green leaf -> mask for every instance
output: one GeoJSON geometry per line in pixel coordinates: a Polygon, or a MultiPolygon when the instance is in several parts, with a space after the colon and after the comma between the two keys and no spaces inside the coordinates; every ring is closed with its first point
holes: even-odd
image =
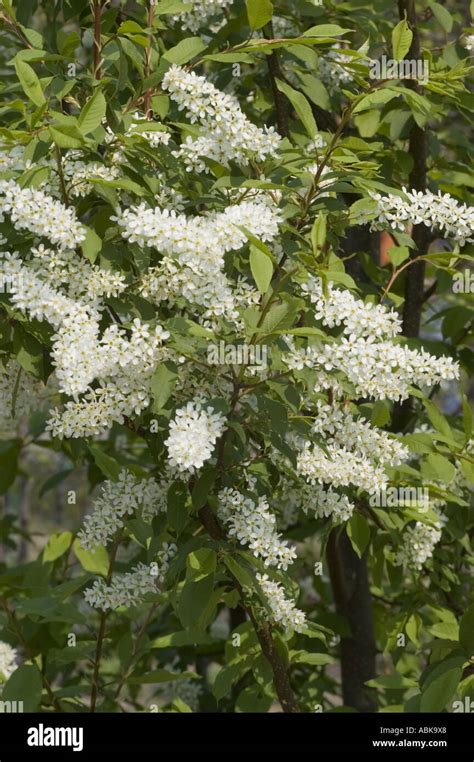
{"type": "Polygon", "coordinates": [[[180,41],[178,44],[166,52],[163,56],[164,59],[174,64],[181,65],[186,63],[200,54],[208,46],[202,41],[201,37],[191,37],[180,41]]]}
{"type": "Polygon", "coordinates": [[[86,236],[84,240],[81,244],[81,249],[85,257],[92,263],[94,263],[96,259],[98,254],[102,248],[102,240],[94,230],[90,228],[86,228],[86,236]]]}
{"type": "Polygon", "coordinates": [[[397,267],[409,258],[410,253],[408,247],[404,246],[393,246],[388,249],[388,255],[392,263],[397,267]]]}
{"type": "Polygon", "coordinates": [[[190,671],[179,673],[172,672],[165,669],[158,669],[151,672],[139,675],[133,675],[126,680],[127,683],[132,684],[157,684],[165,682],[172,682],[181,680],[200,679],[200,676],[194,672],[190,671]]]}
{"type": "Polygon", "coordinates": [[[440,454],[436,453],[430,453],[421,465],[421,472],[424,477],[429,480],[438,480],[448,484],[452,481],[456,473],[456,468],[449,460],[440,454]]]}
{"type": "Polygon", "coordinates": [[[314,257],[317,257],[321,251],[326,241],[327,229],[327,215],[322,211],[320,211],[312,226],[311,235],[311,239],[314,257]]]}
{"type": "Polygon", "coordinates": [[[473,425],[473,417],[471,407],[467,396],[463,393],[463,423],[465,435],[467,442],[470,438],[472,433],[473,425]]]}
{"type": "Polygon", "coordinates": [[[94,459],[96,465],[107,478],[116,481],[118,478],[121,470],[121,466],[116,460],[105,453],[103,451],[98,445],[89,445],[89,449],[94,459]]]}
{"type": "Polygon", "coordinates": [[[188,489],[183,482],[177,481],[170,486],[167,495],[167,517],[170,524],[178,534],[182,531],[188,519],[187,501],[189,497],[188,489]]]}
{"type": "Polygon", "coordinates": [[[450,700],[453,698],[462,675],[462,666],[454,664],[452,659],[449,659],[444,662],[436,666],[430,674],[423,686],[420,708],[422,712],[442,712],[450,700]]]}
{"type": "Polygon", "coordinates": [[[11,486],[15,480],[17,473],[17,464],[19,455],[21,451],[21,440],[13,440],[11,441],[0,441],[0,494],[4,494],[11,486]]]}
{"type": "Polygon", "coordinates": [[[154,372],[151,381],[151,392],[153,399],[153,403],[152,408],[153,412],[158,413],[162,410],[170,398],[174,390],[178,377],[178,370],[176,365],[171,361],[167,361],[160,364],[154,372]]]}
{"type": "Polygon", "coordinates": [[[401,20],[392,31],[392,52],[395,60],[400,60],[404,59],[410,48],[413,37],[413,33],[405,19],[401,20]]]}
{"type": "Polygon", "coordinates": [[[435,429],[445,436],[452,438],[452,432],[447,420],[434,403],[427,399],[423,399],[423,404],[427,412],[429,418],[435,429]]]}
{"type": "Polygon", "coordinates": [[[373,108],[376,106],[384,105],[399,95],[395,92],[386,88],[381,88],[363,97],[353,110],[353,115],[373,108]]]}
{"type": "Polygon", "coordinates": [[[49,131],[51,138],[58,147],[63,148],[77,148],[83,145],[84,139],[80,130],[74,124],[67,124],[59,125],[49,125],[49,131]]]}
{"type": "Polygon", "coordinates": [[[187,629],[180,631],[167,634],[159,637],[152,642],[150,648],[154,649],[158,649],[174,647],[208,645],[217,641],[206,633],[192,629],[187,629]]]}
{"type": "Polygon", "coordinates": [[[438,22],[447,33],[451,32],[453,25],[453,19],[449,11],[444,6],[439,3],[433,1],[429,1],[428,4],[438,22]]]}
{"type": "Polygon", "coordinates": [[[361,558],[368,545],[370,538],[370,529],[365,517],[358,512],[355,512],[347,524],[347,533],[350,539],[352,545],[357,555],[361,558]]]}
{"type": "Polygon", "coordinates": [[[101,125],[106,113],[106,101],[101,89],[97,89],[84,106],[78,118],[78,125],[80,130],[83,135],[86,135],[92,132],[101,125]]]}
{"type": "Polygon", "coordinates": [[[2,693],[2,701],[8,701],[23,702],[23,710],[26,712],[35,712],[40,705],[42,692],[42,682],[40,674],[37,668],[32,665],[22,665],[16,669],[4,685],[2,693]]]}
{"type": "Polygon", "coordinates": [[[269,287],[273,273],[273,264],[270,258],[259,249],[252,245],[250,247],[250,265],[251,271],[258,289],[261,294],[265,294],[269,287]]]}
{"type": "Polygon", "coordinates": [[[225,555],[224,562],[231,573],[237,580],[243,588],[250,590],[255,589],[255,581],[249,571],[238,562],[234,557],[225,555]]]}
{"type": "Polygon", "coordinates": [[[269,0],[245,0],[247,9],[247,14],[250,26],[253,31],[261,28],[271,21],[273,14],[273,3],[269,0]]]}
{"type": "Polygon", "coordinates": [[[23,90],[29,99],[38,107],[42,106],[47,102],[39,79],[35,72],[30,65],[18,58],[15,58],[15,67],[18,78],[23,90]]]}
{"type": "Polygon", "coordinates": [[[459,625],[459,641],[462,646],[470,657],[474,656],[474,604],[472,604],[466,611],[461,618],[459,625]]]}
{"type": "Polygon", "coordinates": [[[321,24],[309,28],[309,29],[304,32],[303,37],[322,37],[324,38],[337,37],[347,33],[354,30],[348,28],[343,28],[336,24],[321,24]]]}
{"type": "Polygon", "coordinates": [[[307,132],[312,139],[317,132],[317,126],[312,111],[311,107],[305,95],[299,92],[278,78],[276,81],[278,89],[285,94],[291,103],[302,122],[307,132]]]}
{"type": "Polygon", "coordinates": [[[410,687],[416,687],[418,684],[416,680],[404,676],[399,673],[393,673],[388,675],[383,675],[373,679],[369,680],[365,683],[368,687],[379,688],[390,690],[397,690],[410,687]]]}
{"type": "Polygon", "coordinates": [[[303,650],[296,651],[290,652],[290,659],[291,663],[299,663],[310,664],[314,666],[321,666],[331,664],[335,662],[335,660],[330,654],[310,652],[303,650]]]}
{"type": "Polygon", "coordinates": [[[73,550],[77,558],[81,565],[86,571],[107,576],[109,567],[109,560],[107,552],[103,546],[99,546],[96,550],[90,551],[83,549],[78,539],[76,538],[73,544],[73,550]]]}
{"type": "Polygon", "coordinates": [[[43,552],[43,562],[50,562],[54,561],[63,555],[69,548],[71,544],[73,536],[69,530],[64,532],[58,533],[51,535],[43,552]]]}

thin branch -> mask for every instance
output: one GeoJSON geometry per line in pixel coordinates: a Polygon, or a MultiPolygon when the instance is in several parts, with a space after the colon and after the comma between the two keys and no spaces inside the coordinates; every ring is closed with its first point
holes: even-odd
{"type": "MultiPolygon", "coordinates": [[[[90,712],[95,713],[98,694],[98,690],[101,660],[107,619],[110,612],[105,610],[101,615],[95,654],[93,676],[90,701],[90,712]]],[[[120,531],[117,535],[112,546],[106,580],[106,584],[109,585],[112,579],[113,569],[117,553],[122,537],[123,531],[120,531]]]]}
{"type": "MultiPolygon", "coordinates": [[[[148,45],[145,54],[146,61],[145,66],[145,78],[149,77],[151,72],[151,59],[153,35],[152,31],[149,32],[148,45]]],[[[145,94],[144,102],[146,119],[151,120],[152,118],[151,101],[152,93],[152,89],[150,86],[145,94]]],[[[153,24],[155,7],[155,0],[149,0],[148,26],[151,30],[153,24]]]]}

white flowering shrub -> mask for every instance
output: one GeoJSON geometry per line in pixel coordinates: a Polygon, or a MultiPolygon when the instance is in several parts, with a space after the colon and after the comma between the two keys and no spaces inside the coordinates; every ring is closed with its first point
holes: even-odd
{"type": "Polygon", "coordinates": [[[474,213],[468,164],[472,94],[465,83],[472,68],[464,4],[414,16],[412,3],[390,4],[315,3],[298,0],[146,0],[103,2],[4,2],[0,16],[3,77],[0,140],[0,490],[5,511],[0,521],[0,688],[2,697],[47,711],[169,711],[334,711],[442,711],[468,688],[474,655],[474,610],[470,596],[473,462],[471,395],[472,296],[452,289],[453,276],[468,265],[474,242],[474,213]],[[428,82],[371,78],[370,61],[386,53],[398,61],[424,58],[431,65],[428,82]],[[349,663],[341,641],[361,655],[349,663]],[[27,488],[31,507],[28,517],[20,497],[27,488]],[[440,23],[450,41],[440,49],[440,23]]]}

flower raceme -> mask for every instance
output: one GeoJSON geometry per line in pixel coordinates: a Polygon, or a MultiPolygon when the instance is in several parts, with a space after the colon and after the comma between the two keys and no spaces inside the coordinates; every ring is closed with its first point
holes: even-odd
{"type": "Polygon", "coordinates": [[[175,156],[183,159],[189,170],[206,171],[206,166],[202,157],[209,158],[227,166],[230,159],[243,166],[247,166],[251,159],[263,161],[269,156],[275,156],[280,144],[281,138],[273,127],[258,128],[244,115],[236,98],[219,90],[204,77],[199,76],[194,72],[188,72],[181,67],[174,65],[166,72],[162,85],[164,89],[169,92],[171,99],[177,103],[180,110],[184,110],[191,123],[200,122],[204,133],[195,139],[189,136],[175,156]]]}
{"type": "Polygon", "coordinates": [[[169,465],[179,472],[192,474],[203,466],[204,462],[211,457],[217,440],[221,437],[226,427],[225,417],[220,412],[216,412],[202,400],[196,399],[187,403],[185,407],[177,409],[175,417],[170,423],[168,439],[164,442],[168,449],[169,465]]]}
{"type": "Polygon", "coordinates": [[[363,224],[371,221],[371,230],[380,230],[386,228],[390,228],[396,231],[405,231],[408,225],[423,224],[434,231],[438,231],[446,237],[457,241],[461,246],[474,241],[474,208],[460,203],[447,193],[443,194],[440,191],[436,194],[426,191],[407,190],[404,186],[403,191],[405,197],[392,194],[383,196],[379,193],[371,192],[370,196],[376,203],[375,220],[372,214],[362,213],[356,217],[355,224],[363,224]]]}

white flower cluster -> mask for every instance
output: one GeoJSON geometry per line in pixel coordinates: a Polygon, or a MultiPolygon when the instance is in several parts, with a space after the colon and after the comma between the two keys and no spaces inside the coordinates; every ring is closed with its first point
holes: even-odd
{"type": "Polygon", "coordinates": [[[78,300],[101,310],[100,298],[104,297],[117,296],[124,291],[126,287],[125,276],[119,273],[101,268],[97,265],[90,264],[87,260],[74,252],[61,249],[55,251],[41,244],[37,247],[33,247],[31,251],[33,258],[28,264],[40,278],[44,279],[52,288],[64,288],[70,298],[78,300]]]}
{"type": "Polygon", "coordinates": [[[17,666],[16,661],[17,655],[17,651],[6,642],[0,641],[0,681],[2,680],[2,676],[6,681],[13,673],[17,666]]]}
{"type": "Polygon", "coordinates": [[[362,224],[371,221],[371,230],[378,230],[388,227],[394,230],[405,231],[409,224],[417,225],[422,223],[433,231],[439,231],[444,234],[446,238],[451,238],[463,246],[474,241],[474,208],[458,202],[448,193],[443,194],[439,190],[437,195],[429,191],[408,191],[404,186],[403,191],[406,198],[393,194],[383,196],[379,193],[370,192],[370,196],[377,204],[376,217],[373,221],[373,214],[360,213],[355,219],[355,224],[362,224]]]}
{"type": "Polygon", "coordinates": [[[375,464],[367,457],[349,450],[334,443],[326,445],[324,450],[316,444],[306,441],[297,457],[297,471],[312,484],[328,484],[338,488],[353,485],[367,491],[383,489],[388,481],[383,467],[375,464]]]}
{"type": "Polygon", "coordinates": [[[66,155],[63,165],[63,171],[68,187],[68,192],[71,197],[83,197],[89,194],[95,186],[91,180],[98,180],[102,179],[108,181],[116,179],[120,174],[120,168],[112,165],[108,166],[97,162],[86,162],[76,157],[75,152],[70,152],[66,155]]]}
{"type": "Polygon", "coordinates": [[[314,316],[316,320],[321,320],[325,326],[332,328],[343,325],[343,333],[347,335],[382,337],[393,337],[401,332],[401,321],[395,310],[371,303],[365,303],[360,299],[355,298],[348,290],[338,290],[332,283],[328,284],[327,292],[324,294],[321,279],[310,276],[308,282],[302,285],[302,290],[310,299],[315,306],[314,316]]]}
{"type": "Polygon", "coordinates": [[[257,574],[256,577],[259,584],[268,601],[275,622],[283,626],[286,630],[300,632],[306,627],[306,621],[304,613],[296,607],[294,602],[290,599],[286,598],[284,590],[280,584],[272,580],[266,575],[257,574]]]}
{"type": "Polygon", "coordinates": [[[396,466],[409,459],[410,455],[408,448],[403,445],[395,438],[384,432],[374,429],[367,420],[361,417],[356,419],[351,415],[345,412],[340,408],[332,407],[318,400],[316,407],[317,416],[312,428],[312,432],[326,435],[325,443],[336,444],[364,457],[368,458],[375,462],[392,466],[396,466]]]}
{"type": "Polygon", "coordinates": [[[326,86],[330,94],[337,94],[341,92],[342,88],[353,81],[353,76],[344,66],[344,64],[351,63],[354,59],[336,49],[333,49],[323,56],[319,56],[317,64],[317,71],[321,80],[326,86]]]}
{"type": "Polygon", "coordinates": [[[10,360],[6,366],[0,363],[0,429],[10,429],[22,418],[30,413],[33,409],[37,409],[41,387],[36,381],[23,370],[16,360],[10,360]]]}
{"type": "MultiPolygon", "coordinates": [[[[131,126],[126,132],[126,136],[137,135],[147,141],[152,148],[156,148],[161,145],[167,146],[171,138],[171,133],[165,129],[151,129],[150,123],[143,119],[143,117],[137,112],[134,116],[134,120],[131,126]],[[145,125],[149,125],[148,129],[145,129],[145,125]]],[[[156,126],[161,128],[161,123],[156,126]]],[[[154,126],[157,123],[153,123],[154,126]]]]}
{"type": "Polygon", "coordinates": [[[471,35],[467,35],[464,39],[464,46],[466,50],[470,51],[474,51],[474,34],[469,34],[471,35]]]}
{"type": "Polygon", "coordinates": [[[416,522],[415,526],[408,527],[403,536],[403,544],[399,549],[396,556],[396,564],[409,567],[415,570],[421,570],[424,564],[433,554],[434,548],[441,538],[440,524],[437,529],[420,522],[416,522]]]}
{"type": "Polygon", "coordinates": [[[186,406],[176,410],[175,418],[170,422],[169,431],[169,436],[165,443],[168,449],[169,464],[172,468],[176,468],[181,472],[187,472],[192,474],[203,466],[206,461],[212,456],[216,442],[222,435],[226,427],[226,418],[219,412],[214,412],[203,400],[195,399],[186,404],[186,406]]]}
{"type": "Polygon", "coordinates": [[[275,566],[280,569],[286,570],[296,557],[295,548],[290,548],[287,541],[281,539],[276,530],[276,519],[270,510],[266,498],[260,497],[256,502],[252,499],[231,488],[225,488],[219,492],[218,517],[228,528],[229,537],[235,536],[243,545],[247,545],[255,557],[263,558],[265,566],[275,566]]]}
{"type": "Polygon", "coordinates": [[[158,267],[150,269],[142,280],[141,291],[144,296],[152,299],[157,303],[166,300],[173,304],[181,297],[192,305],[204,308],[203,320],[212,320],[220,316],[237,320],[236,300],[223,269],[225,253],[242,248],[247,239],[240,227],[244,227],[261,240],[269,242],[276,238],[281,217],[278,208],[265,197],[256,201],[246,201],[234,206],[229,206],[222,212],[216,212],[201,216],[188,217],[173,210],[156,208],[152,209],[143,204],[138,207],[118,212],[116,219],[122,230],[123,237],[143,247],[153,247],[165,255],[158,267]]]}
{"type": "Polygon", "coordinates": [[[353,516],[354,505],[346,495],[337,493],[331,489],[325,490],[321,486],[315,485],[304,484],[299,491],[301,498],[301,507],[306,514],[313,514],[319,518],[325,518],[329,517],[336,523],[343,523],[347,521],[353,516]]]}
{"type": "Polygon", "coordinates": [[[49,196],[41,190],[30,188],[23,188],[12,180],[0,180],[0,221],[3,221],[5,213],[10,216],[12,222],[18,230],[27,230],[36,235],[46,237],[54,244],[62,248],[73,249],[85,239],[86,232],[84,227],[77,219],[74,209],[66,207],[59,201],[49,196]]]}
{"type": "Polygon", "coordinates": [[[203,27],[208,27],[210,22],[213,17],[220,14],[233,4],[234,0],[185,0],[186,9],[177,14],[173,15],[173,21],[178,22],[183,30],[188,30],[196,32],[203,27]]]}
{"type": "Polygon", "coordinates": [[[297,349],[291,337],[285,339],[291,351],[283,359],[290,369],[299,370],[308,367],[321,372],[321,379],[316,379],[316,384],[329,388],[328,373],[340,371],[355,388],[355,394],[379,399],[402,400],[409,396],[410,386],[414,384],[430,387],[443,381],[459,378],[459,365],[449,357],[436,357],[423,350],[414,350],[394,342],[393,337],[399,330],[399,322],[396,314],[381,306],[367,305],[346,292],[342,292],[329,286],[328,298],[324,296],[317,279],[313,279],[304,288],[316,305],[316,316],[331,328],[341,323],[343,327],[342,336],[321,346],[313,345],[297,349]]]}
{"type": "Polygon", "coordinates": [[[100,496],[94,501],[94,511],[85,517],[83,527],[77,536],[82,546],[87,550],[93,550],[100,545],[105,546],[113,537],[118,530],[124,526],[125,519],[140,510],[140,515],[145,521],[149,521],[161,510],[166,507],[166,491],[164,495],[163,485],[152,478],[141,480],[125,469],[120,472],[117,482],[107,481],[102,485],[100,496]]]}
{"type": "Polygon", "coordinates": [[[209,158],[226,166],[231,159],[246,167],[251,159],[263,161],[269,156],[275,156],[280,144],[281,139],[273,127],[259,128],[249,121],[242,111],[238,101],[234,96],[221,92],[211,83],[194,72],[189,72],[174,64],[166,73],[162,85],[169,92],[172,99],[177,102],[180,110],[184,110],[192,123],[199,121],[204,131],[198,138],[188,136],[175,156],[183,158],[189,170],[194,169],[199,172],[208,170],[202,157],[209,158]]]}
{"type": "Polygon", "coordinates": [[[157,554],[158,562],[153,562],[150,566],[140,563],[129,572],[113,576],[110,585],[102,578],[96,579],[91,587],[84,590],[84,598],[90,606],[106,611],[110,609],[114,610],[120,607],[129,607],[139,605],[146,594],[158,592],[157,582],[162,584],[170,563],[177,551],[176,545],[164,543],[162,550],[157,554]]]}

